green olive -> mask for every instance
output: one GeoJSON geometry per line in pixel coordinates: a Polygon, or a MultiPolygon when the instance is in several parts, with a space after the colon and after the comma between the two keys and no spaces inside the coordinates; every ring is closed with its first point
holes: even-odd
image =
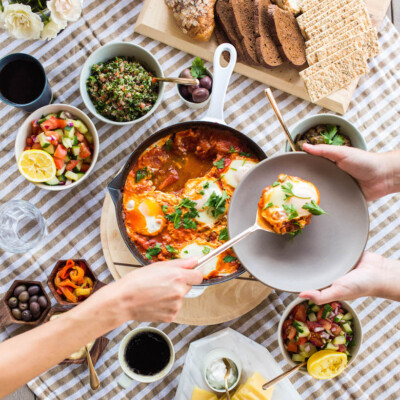
{"type": "Polygon", "coordinates": [[[19,305],[18,308],[22,311],[23,311],[28,309],[28,303],[20,302],[19,301],[19,305]]]}
{"type": "Polygon", "coordinates": [[[8,304],[11,309],[18,307],[18,299],[15,297],[10,297],[8,301],[8,304]]]}
{"type": "Polygon", "coordinates": [[[19,294],[18,298],[20,302],[28,302],[29,298],[30,297],[28,292],[26,291],[24,291],[19,294]]]}
{"type": "Polygon", "coordinates": [[[17,308],[13,308],[15,309],[12,309],[12,313],[15,319],[20,320],[21,320],[22,316],[22,315],[21,311],[17,308]]]}
{"type": "Polygon", "coordinates": [[[15,288],[13,293],[15,297],[18,297],[20,293],[27,290],[27,287],[24,285],[20,285],[15,288]]]}

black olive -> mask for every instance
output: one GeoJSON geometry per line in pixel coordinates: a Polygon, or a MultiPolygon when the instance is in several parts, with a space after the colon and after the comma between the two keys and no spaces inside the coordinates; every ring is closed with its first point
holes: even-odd
{"type": "Polygon", "coordinates": [[[19,301],[19,305],[18,308],[22,311],[23,311],[28,309],[28,303],[20,302],[19,301]]]}
{"type": "Polygon", "coordinates": [[[40,316],[41,312],[41,310],[40,305],[36,302],[32,302],[29,307],[30,310],[34,318],[36,319],[40,316]]]}
{"type": "Polygon", "coordinates": [[[10,297],[8,301],[8,304],[11,309],[16,308],[18,305],[18,299],[15,297],[10,297]]]}
{"type": "Polygon", "coordinates": [[[48,304],[47,300],[45,296],[40,296],[38,299],[38,303],[42,309],[45,309],[46,308],[48,304]]]}
{"type": "Polygon", "coordinates": [[[40,296],[35,295],[33,296],[31,296],[29,300],[29,304],[31,304],[32,302],[36,302],[38,301],[38,297],[40,296]]]}
{"type": "Polygon", "coordinates": [[[204,88],[208,90],[210,90],[212,86],[212,79],[208,76],[204,76],[206,77],[201,78],[199,82],[200,83],[200,87],[204,88]]]}
{"type": "Polygon", "coordinates": [[[39,294],[40,290],[40,287],[37,285],[33,285],[29,287],[28,290],[29,295],[31,296],[39,294]]]}
{"type": "Polygon", "coordinates": [[[188,68],[184,69],[180,74],[180,77],[183,78],[189,79],[193,79],[193,76],[191,74],[191,70],[188,68]]]}
{"type": "Polygon", "coordinates": [[[26,322],[28,322],[32,320],[32,315],[30,311],[28,310],[26,310],[22,312],[22,320],[26,322]]]}
{"type": "Polygon", "coordinates": [[[17,309],[19,308],[14,308],[13,310],[12,308],[12,313],[14,318],[18,320],[21,320],[22,316],[21,310],[17,309]]]}
{"type": "Polygon", "coordinates": [[[20,302],[28,302],[28,301],[30,297],[28,292],[26,291],[24,291],[19,294],[18,298],[20,302]]]}
{"type": "Polygon", "coordinates": [[[26,291],[26,289],[27,289],[25,285],[20,285],[15,288],[13,293],[15,297],[18,297],[21,292],[26,291]]]}
{"type": "Polygon", "coordinates": [[[207,89],[203,88],[197,88],[192,94],[193,102],[197,103],[201,103],[205,101],[209,98],[209,92],[207,89]]]}

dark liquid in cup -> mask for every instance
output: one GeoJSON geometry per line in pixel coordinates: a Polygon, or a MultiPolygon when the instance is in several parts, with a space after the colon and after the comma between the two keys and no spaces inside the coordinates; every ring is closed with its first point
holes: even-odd
{"type": "Polygon", "coordinates": [[[28,60],[15,60],[4,66],[0,72],[0,91],[3,97],[16,104],[27,104],[38,98],[41,94],[45,85],[45,76],[40,66],[33,62],[28,60]]]}
{"type": "Polygon", "coordinates": [[[171,357],[171,352],[168,344],[162,336],[154,332],[142,332],[132,337],[128,343],[125,350],[125,359],[130,369],[136,374],[149,376],[157,374],[167,366],[171,357]]]}

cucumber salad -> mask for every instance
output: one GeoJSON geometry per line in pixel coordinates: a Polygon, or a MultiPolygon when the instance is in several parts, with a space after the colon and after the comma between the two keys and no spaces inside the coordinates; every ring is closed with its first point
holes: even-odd
{"type": "Polygon", "coordinates": [[[306,301],[295,306],[283,324],[282,331],[285,347],[291,355],[292,361],[300,363],[305,361],[313,354],[319,350],[325,349],[343,352],[349,357],[351,357],[349,349],[354,346],[353,325],[353,315],[345,310],[341,302],[333,302],[319,306],[310,301],[306,301]]]}
{"type": "Polygon", "coordinates": [[[62,111],[56,114],[52,113],[42,117],[41,119],[36,119],[31,122],[31,134],[27,137],[25,150],[37,149],[43,150],[52,156],[56,167],[56,176],[52,179],[43,183],[50,185],[68,185],[81,179],[89,169],[92,161],[93,145],[93,137],[85,124],[68,112],[62,111]]]}

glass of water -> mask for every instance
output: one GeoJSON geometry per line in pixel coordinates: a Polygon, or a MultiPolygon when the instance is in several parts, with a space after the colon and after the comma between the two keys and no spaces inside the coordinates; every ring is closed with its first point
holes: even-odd
{"type": "Polygon", "coordinates": [[[21,253],[26,252],[37,246],[44,235],[45,231],[45,221],[38,208],[28,202],[21,200],[12,200],[0,206],[0,248],[6,251],[14,253],[21,253]]]}

